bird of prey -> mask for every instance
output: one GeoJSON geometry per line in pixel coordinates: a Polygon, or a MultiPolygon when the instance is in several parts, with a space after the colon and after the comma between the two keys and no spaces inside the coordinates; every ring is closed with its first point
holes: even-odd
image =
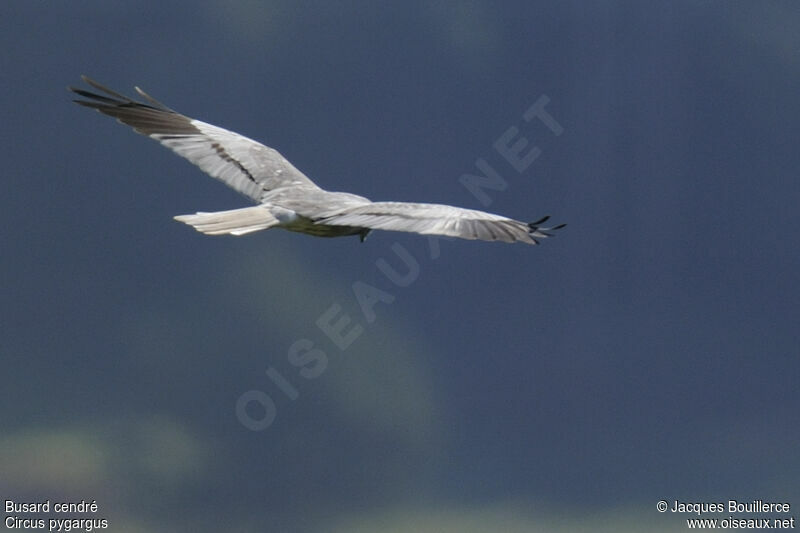
{"type": "Polygon", "coordinates": [[[196,165],[205,172],[253,200],[258,205],[225,211],[207,212],[176,216],[176,220],[191,225],[200,232],[211,235],[229,234],[242,235],[274,227],[321,237],[358,235],[363,241],[371,230],[389,230],[481,240],[537,244],[565,224],[547,228],[541,226],[549,217],[528,223],[481,211],[428,203],[388,202],[374,202],[355,194],[324,191],[274,149],[234,132],[185,116],[165,106],[135,86],[135,90],[145,101],[136,101],[108,88],[83,75],[83,81],[99,92],[70,87],[71,91],[84,98],[73,100],[78,104],[94,109],[132,127],[136,132],[151,137],[196,165]]]}

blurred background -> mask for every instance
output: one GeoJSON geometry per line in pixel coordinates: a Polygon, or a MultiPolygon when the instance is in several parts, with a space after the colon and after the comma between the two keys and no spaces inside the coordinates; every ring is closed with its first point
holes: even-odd
{"type": "Polygon", "coordinates": [[[399,2],[249,1],[233,2],[3,2],[0,11],[3,178],[0,182],[0,364],[0,498],[18,501],[96,501],[111,531],[463,532],[496,531],[684,531],[686,515],[656,512],[656,501],[784,500],[800,507],[798,311],[800,196],[800,9],[795,2],[634,1],[558,2],[455,0],[399,2]],[[260,140],[278,150],[322,187],[384,200],[424,201],[485,208],[458,180],[483,159],[507,182],[504,190],[485,189],[491,211],[530,221],[547,214],[569,226],[540,247],[448,240],[432,242],[416,235],[376,232],[362,245],[356,237],[326,240],[280,231],[212,239],[172,220],[173,215],[244,207],[248,201],[155,143],[73,103],[65,85],[80,85],[82,73],[128,95],[136,84],[178,111],[260,140]],[[542,154],[519,173],[492,146],[512,126],[542,154]],[[363,333],[342,351],[316,324],[333,305],[363,333]],[[403,273],[396,243],[418,261],[419,275],[403,288],[389,280],[377,265],[380,258],[403,273]],[[291,363],[290,347],[299,340],[325,353],[326,365],[313,376],[291,363]],[[561,136],[522,114],[544,94],[561,136]],[[367,317],[351,289],[359,281],[385,292],[367,317]]]}

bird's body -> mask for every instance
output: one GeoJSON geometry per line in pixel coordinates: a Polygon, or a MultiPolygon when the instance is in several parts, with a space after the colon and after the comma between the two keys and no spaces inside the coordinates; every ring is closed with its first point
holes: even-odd
{"type": "Polygon", "coordinates": [[[202,233],[240,235],[274,227],[321,237],[359,235],[362,241],[372,229],[400,231],[492,241],[538,243],[538,239],[550,236],[549,231],[563,227],[544,228],[540,226],[548,217],[530,224],[481,211],[436,204],[399,202],[373,202],[364,197],[348,193],[323,190],[296,168],[277,151],[244,136],[180,114],[164,106],[137,87],[137,91],[147,102],[138,102],[111,90],[84,76],[84,81],[104,94],[99,94],[76,88],[69,89],[87,99],[74,101],[113,117],[161,143],[198,166],[207,173],[255,201],[259,205],[226,211],[176,216],[177,220],[191,225],[202,233]]]}

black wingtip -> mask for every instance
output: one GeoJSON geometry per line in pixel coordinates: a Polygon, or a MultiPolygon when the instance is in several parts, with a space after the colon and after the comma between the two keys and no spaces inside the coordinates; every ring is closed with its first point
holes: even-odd
{"type": "Polygon", "coordinates": [[[551,217],[546,216],[538,220],[528,224],[529,231],[528,232],[534,244],[539,244],[539,239],[541,239],[556,236],[551,232],[561,229],[567,225],[564,223],[551,227],[543,227],[539,225],[546,221],[551,217]]]}
{"type": "Polygon", "coordinates": [[[527,225],[532,228],[547,221],[550,217],[550,215],[547,215],[542,218],[534,222],[531,222],[527,225]]]}
{"type": "Polygon", "coordinates": [[[133,87],[137,93],[144,98],[153,106],[161,109],[166,111],[175,112],[170,108],[154,98],[148,94],[138,86],[133,87]]]}

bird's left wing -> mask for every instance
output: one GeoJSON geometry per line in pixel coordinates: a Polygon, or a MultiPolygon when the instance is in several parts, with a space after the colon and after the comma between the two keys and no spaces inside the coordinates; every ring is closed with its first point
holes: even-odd
{"type": "Polygon", "coordinates": [[[316,188],[314,183],[274,149],[239,134],[183,115],[168,108],[137,87],[136,90],[147,102],[136,101],[103,86],[84,75],[83,80],[104,95],[73,87],[68,88],[85,99],[74,102],[115,118],[120,122],[133,127],[135,131],[153,138],[196,165],[208,174],[258,202],[265,192],[281,187],[300,185],[316,188]]]}
{"type": "Polygon", "coordinates": [[[545,217],[535,222],[526,223],[486,212],[436,204],[396,202],[374,202],[369,204],[346,208],[339,213],[325,216],[314,220],[316,224],[359,227],[372,229],[410,232],[489,241],[522,242],[529,244],[538,244],[538,240],[551,236],[551,231],[563,228],[565,224],[546,228],[540,226],[550,217],[545,217]]]}

